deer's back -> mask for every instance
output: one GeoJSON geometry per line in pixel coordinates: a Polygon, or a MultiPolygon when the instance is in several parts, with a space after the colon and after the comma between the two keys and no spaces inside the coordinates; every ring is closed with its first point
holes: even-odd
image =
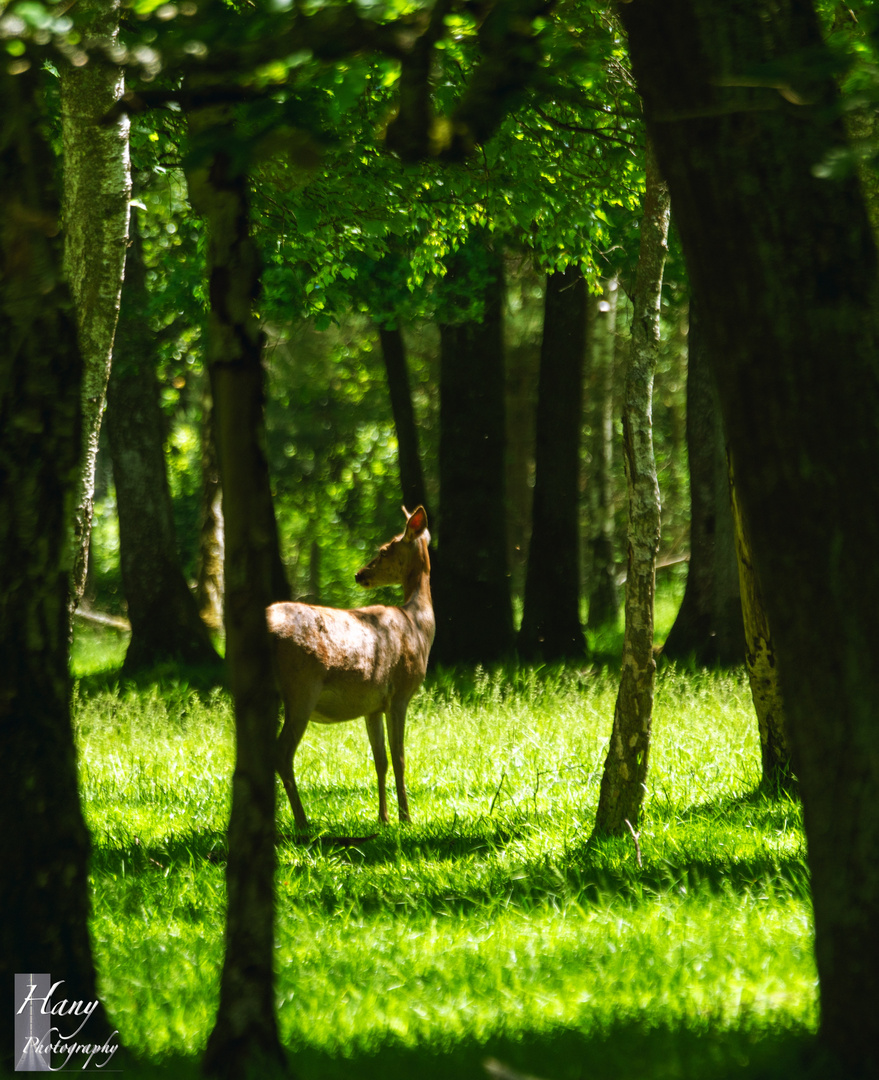
{"type": "Polygon", "coordinates": [[[279,673],[283,686],[306,685],[321,687],[317,713],[328,719],[349,719],[384,707],[389,697],[397,693],[413,693],[424,679],[429,647],[415,631],[411,620],[400,608],[380,605],[349,610],[290,602],[271,605],[267,610],[268,628],[276,641],[279,673]]]}

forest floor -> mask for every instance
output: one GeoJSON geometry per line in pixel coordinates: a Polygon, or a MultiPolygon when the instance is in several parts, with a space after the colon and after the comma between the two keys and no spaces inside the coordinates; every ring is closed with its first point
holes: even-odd
{"type": "MultiPolygon", "coordinates": [[[[658,676],[650,770],[639,835],[588,845],[616,694],[616,674],[601,665],[434,674],[409,709],[406,776],[414,821],[378,830],[375,775],[364,725],[310,726],[296,759],[297,780],[316,835],[311,844],[298,843],[279,787],[276,988],[281,1035],[299,1079],[382,1076],[383,1080],[503,1077],[500,1066],[543,1080],[800,1077],[817,1024],[817,998],[806,853],[799,803],[761,794],[757,730],[745,674],[662,670],[658,676]]],[[[233,755],[233,717],[227,694],[167,677],[135,685],[112,676],[116,658],[88,632],[76,645],[74,712],[85,814],[92,833],[93,936],[101,998],[138,1062],[131,1075],[194,1076],[216,1011],[223,945],[225,833],[233,755]],[[111,667],[98,674],[100,655],[111,667]]]]}

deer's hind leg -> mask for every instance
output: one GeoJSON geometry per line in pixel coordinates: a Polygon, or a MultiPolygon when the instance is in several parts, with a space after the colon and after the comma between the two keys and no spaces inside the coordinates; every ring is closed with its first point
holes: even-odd
{"type": "Polygon", "coordinates": [[[389,819],[387,810],[386,787],[386,778],[388,763],[382,710],[364,717],[373,755],[378,782],[379,802],[379,816],[381,821],[387,825],[389,819]]]}
{"type": "Polygon", "coordinates": [[[400,822],[408,822],[410,818],[404,774],[405,770],[404,739],[406,714],[408,705],[408,698],[402,701],[396,699],[392,700],[387,714],[388,718],[388,734],[391,762],[394,773],[400,822]]]}

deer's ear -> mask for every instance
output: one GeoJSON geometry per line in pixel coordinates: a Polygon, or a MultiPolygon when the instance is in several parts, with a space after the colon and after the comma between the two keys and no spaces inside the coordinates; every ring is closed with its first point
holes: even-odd
{"type": "Polygon", "coordinates": [[[408,518],[406,529],[406,534],[407,538],[412,539],[419,537],[427,528],[427,516],[423,506],[419,506],[408,518]]]}

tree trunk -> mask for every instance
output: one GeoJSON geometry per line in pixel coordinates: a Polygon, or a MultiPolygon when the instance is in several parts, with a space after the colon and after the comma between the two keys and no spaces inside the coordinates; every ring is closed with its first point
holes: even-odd
{"type": "Polygon", "coordinates": [[[728,473],[735,533],[735,545],[740,583],[745,642],[745,659],[761,743],[762,787],[771,795],[791,788],[791,760],[778,660],[765,607],[765,602],[755,569],[748,527],[737,495],[733,459],[729,454],[728,473]]]}
{"type": "Polygon", "coordinates": [[[688,342],[687,401],[686,424],[691,496],[690,555],[686,588],[681,607],[663,648],[663,657],[674,660],[692,660],[697,666],[732,665],[741,663],[744,655],[744,633],[734,530],[724,436],[719,403],[705,348],[703,328],[699,320],[697,303],[691,299],[688,342]]]}
{"type": "Polygon", "coordinates": [[[84,48],[93,55],[83,66],[64,65],[60,70],[61,109],[64,173],[65,272],[76,303],[79,338],[84,364],[82,391],[83,444],[81,478],[74,506],[73,533],[73,580],[72,609],[79,603],[85,587],[94,493],[95,463],[118,313],[126,251],[131,187],[128,143],[129,123],[126,113],[109,125],[100,122],[125,91],[122,69],[104,62],[99,50],[114,43],[118,32],[119,0],[80,0],[73,10],[84,48]]]}
{"type": "Polygon", "coordinates": [[[223,614],[224,592],[223,564],[225,547],[222,496],[213,430],[213,404],[208,386],[202,394],[201,458],[202,504],[201,508],[195,596],[201,618],[209,629],[216,632],[223,631],[223,614]]]}
{"type": "Polygon", "coordinates": [[[522,621],[517,640],[518,653],[528,660],[542,659],[548,661],[584,656],[586,643],[580,620],[580,530],[579,511],[583,365],[586,343],[587,286],[579,267],[570,267],[563,273],[547,274],[543,333],[538,387],[532,525],[527,567],[522,621]]]}
{"type": "Polygon", "coordinates": [[[108,386],[107,431],[113,467],[119,521],[121,573],[132,632],[124,667],[130,672],[168,660],[191,664],[220,663],[181,569],[174,526],[172,501],[168,483],[162,434],[164,426],[160,403],[152,333],[145,315],[149,299],[137,213],[133,208],[130,226],[131,236],[115,348],[115,357],[108,386]]]}
{"type": "Polygon", "coordinates": [[[386,371],[389,393],[397,438],[399,466],[403,503],[411,511],[420,505],[426,505],[426,501],[417,428],[414,411],[404,342],[400,329],[380,326],[379,334],[386,371]]]}
{"type": "Polygon", "coordinates": [[[624,833],[627,827],[637,828],[648,767],[656,663],[653,655],[655,568],[660,536],[660,499],[652,436],[652,393],[659,341],[659,309],[669,221],[669,197],[649,144],[646,153],[646,185],[633,304],[631,353],[627,373],[624,412],[624,450],[628,497],[628,552],[622,668],[610,744],[603,774],[594,835],[624,833]]]}
{"type": "Polygon", "coordinates": [[[879,813],[879,726],[876,722],[879,676],[875,653],[879,579],[874,569],[879,542],[876,467],[879,456],[879,258],[856,176],[826,177],[818,166],[847,142],[818,19],[807,0],[754,0],[727,6],[703,0],[641,0],[620,8],[647,119],[671,192],[691,280],[698,280],[725,426],[736,469],[736,491],[748,524],[753,557],[772,631],[807,833],[821,1002],[820,1036],[851,1076],[879,1074],[879,1046],[873,1033],[879,989],[879,813]],[[743,74],[772,71],[766,81],[743,74]]]}
{"type": "Polygon", "coordinates": [[[440,484],[440,510],[437,551],[434,560],[434,595],[438,630],[432,657],[442,663],[492,664],[511,654],[514,640],[511,597],[507,565],[504,448],[503,266],[500,257],[488,252],[488,277],[484,286],[485,310],[480,320],[441,325],[440,420],[439,472],[440,484]]]}
{"type": "Polygon", "coordinates": [[[513,595],[523,595],[524,589],[532,516],[537,387],[540,363],[540,344],[524,340],[517,343],[505,345],[505,474],[507,538],[507,561],[513,595]]]}
{"type": "Polygon", "coordinates": [[[250,234],[249,203],[243,149],[237,142],[234,124],[223,109],[194,114],[190,122],[194,145],[205,151],[204,164],[187,175],[193,208],[207,220],[209,289],[211,304],[207,351],[214,407],[214,428],[224,501],[226,612],[226,654],[236,719],[236,756],[228,837],[226,943],[218,1012],[202,1065],[208,1076],[237,1078],[286,1074],[286,1060],[278,1037],[274,992],[275,763],[278,704],[265,608],[281,597],[276,590],[278,540],[264,445],[264,374],[261,361],[262,336],[252,310],[260,288],[260,259],[250,234]]]}
{"type": "MultiPolygon", "coordinates": [[[[55,162],[43,135],[49,124],[41,106],[42,70],[36,57],[27,70],[12,73],[10,64],[0,66],[0,278],[0,470],[3,479],[0,524],[0,851],[4,885],[0,893],[0,984],[10,993],[15,973],[40,972],[64,979],[64,996],[71,1000],[96,1001],[96,982],[88,928],[90,902],[87,870],[90,842],[79,802],[75,748],[69,708],[71,687],[68,668],[71,504],[79,471],[82,365],[73,304],[61,272],[62,254],[58,238],[59,206],[54,184],[55,162]]],[[[111,1034],[101,1005],[88,1023],[87,1042],[111,1034]]],[[[13,1053],[13,1024],[2,1025],[2,1060],[8,1065],[13,1053]]]]}
{"type": "Polygon", "coordinates": [[[615,277],[606,282],[593,319],[591,358],[591,413],[593,418],[592,457],[588,492],[591,524],[589,589],[587,627],[594,630],[616,623],[619,610],[619,592],[616,580],[613,459],[614,429],[614,386],[617,302],[619,291],[619,282],[615,277]]]}

